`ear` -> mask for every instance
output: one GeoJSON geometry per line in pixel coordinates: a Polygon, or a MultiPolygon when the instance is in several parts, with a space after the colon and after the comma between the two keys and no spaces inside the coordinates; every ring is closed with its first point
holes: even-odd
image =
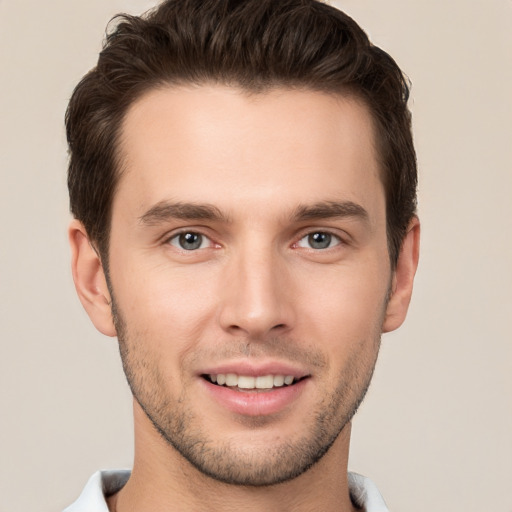
{"type": "Polygon", "coordinates": [[[76,290],[80,300],[88,315],[95,326],[100,332],[108,336],[117,336],[112,318],[111,299],[101,261],[99,256],[89,239],[82,223],[75,219],[69,225],[68,234],[72,258],[72,274],[76,290]]]}
{"type": "Polygon", "coordinates": [[[411,221],[401,247],[396,267],[393,276],[391,288],[391,295],[387,306],[386,315],[383,324],[382,332],[389,332],[395,330],[404,322],[411,298],[414,278],[418,264],[419,257],[420,235],[420,224],[416,215],[411,221]]]}

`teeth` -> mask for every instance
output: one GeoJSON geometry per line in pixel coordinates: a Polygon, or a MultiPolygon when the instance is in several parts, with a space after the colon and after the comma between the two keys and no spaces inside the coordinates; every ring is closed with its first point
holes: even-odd
{"type": "Polygon", "coordinates": [[[232,374],[210,374],[209,377],[210,381],[222,386],[235,387],[242,389],[270,389],[274,387],[281,387],[285,385],[290,385],[294,382],[295,378],[289,375],[274,375],[256,376],[258,377],[232,374]]]}
{"type": "Polygon", "coordinates": [[[230,387],[237,386],[238,382],[238,378],[236,374],[226,374],[225,382],[226,386],[230,387]]]}
{"type": "Polygon", "coordinates": [[[254,389],[256,386],[256,379],[255,377],[247,376],[239,376],[237,379],[237,383],[231,385],[238,385],[239,388],[246,389],[254,389]]]}
{"type": "MultiPolygon", "coordinates": [[[[255,387],[258,389],[269,389],[273,387],[274,385],[274,379],[272,375],[267,375],[269,376],[258,376],[255,380],[255,387]]],[[[239,385],[240,387],[240,382],[239,385]]]]}
{"type": "Polygon", "coordinates": [[[285,376],[279,375],[275,375],[273,381],[274,381],[273,384],[275,387],[280,387],[284,385],[285,380],[285,376]]]}

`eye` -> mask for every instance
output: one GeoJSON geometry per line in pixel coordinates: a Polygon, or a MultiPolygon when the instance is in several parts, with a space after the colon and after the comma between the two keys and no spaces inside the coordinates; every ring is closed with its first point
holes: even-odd
{"type": "Polygon", "coordinates": [[[330,233],[318,231],[309,234],[300,239],[297,245],[301,247],[309,248],[317,250],[321,250],[330,248],[340,244],[341,242],[340,238],[330,233]]]}
{"type": "Polygon", "coordinates": [[[182,232],[170,238],[169,241],[170,245],[186,251],[193,251],[198,249],[202,249],[210,246],[211,244],[210,240],[205,236],[199,233],[195,232],[182,232]]]}

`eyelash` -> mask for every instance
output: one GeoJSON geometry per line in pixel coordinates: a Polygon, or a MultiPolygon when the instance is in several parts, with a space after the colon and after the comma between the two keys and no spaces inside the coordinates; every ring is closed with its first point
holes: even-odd
{"type": "Polygon", "coordinates": [[[334,248],[344,243],[341,237],[327,230],[313,230],[303,235],[293,246],[296,247],[302,247],[300,244],[303,240],[307,239],[309,244],[312,242],[311,237],[318,235],[326,236],[328,243],[327,247],[318,248],[312,247],[307,247],[307,249],[318,251],[323,251],[334,248]],[[335,242],[335,244],[331,246],[331,242],[335,242]]]}
{"type": "MultiPolygon", "coordinates": [[[[292,244],[292,248],[303,248],[314,251],[325,251],[336,247],[345,244],[345,241],[338,235],[326,230],[313,230],[303,234],[298,240],[292,244]],[[322,235],[327,237],[327,247],[304,247],[300,244],[302,241],[307,239],[310,246],[312,241],[310,237],[316,236],[314,235],[322,235]],[[334,242],[334,245],[330,245],[334,242]]],[[[216,245],[211,239],[210,237],[199,231],[189,230],[183,230],[165,239],[165,243],[171,245],[179,250],[189,253],[194,252],[200,249],[205,249],[216,245]],[[180,245],[180,237],[186,236],[189,235],[200,237],[199,246],[187,249],[180,245]],[[203,247],[203,244],[207,241],[209,241],[209,247],[203,247]],[[176,239],[176,244],[172,243],[176,239]]],[[[195,241],[191,241],[192,246],[195,241]]],[[[322,243],[322,239],[319,243],[322,243]]]]}
{"type": "Polygon", "coordinates": [[[174,234],[166,239],[166,243],[173,246],[182,251],[187,252],[193,252],[199,249],[204,249],[208,247],[201,247],[205,241],[210,241],[209,247],[216,245],[212,242],[211,238],[204,234],[199,231],[189,230],[184,230],[174,234]],[[187,249],[183,247],[179,247],[179,246],[172,243],[173,240],[175,240],[179,243],[181,237],[188,235],[194,235],[202,238],[199,247],[191,249],[187,249]]]}

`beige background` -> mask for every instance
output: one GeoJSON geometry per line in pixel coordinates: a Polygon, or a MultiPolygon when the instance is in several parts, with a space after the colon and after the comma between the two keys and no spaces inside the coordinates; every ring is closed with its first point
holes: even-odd
{"type": "MultiPolygon", "coordinates": [[[[394,56],[413,81],[412,104],[420,170],[420,214],[423,222],[422,257],[409,319],[399,332],[386,336],[374,383],[354,425],[351,468],[376,480],[392,511],[512,512],[512,153],[512,67],[512,2],[508,0],[347,0],[337,2],[367,30],[375,42],[394,56]]],[[[0,288],[0,512],[59,511],[77,496],[89,475],[100,467],[129,467],[132,453],[131,402],[118,359],[116,342],[96,333],[76,299],[70,275],[65,231],[68,220],[65,180],[66,153],[62,115],[75,82],[94,64],[107,19],[120,10],[137,13],[152,4],[143,0],[0,0],[0,288]]]]}

